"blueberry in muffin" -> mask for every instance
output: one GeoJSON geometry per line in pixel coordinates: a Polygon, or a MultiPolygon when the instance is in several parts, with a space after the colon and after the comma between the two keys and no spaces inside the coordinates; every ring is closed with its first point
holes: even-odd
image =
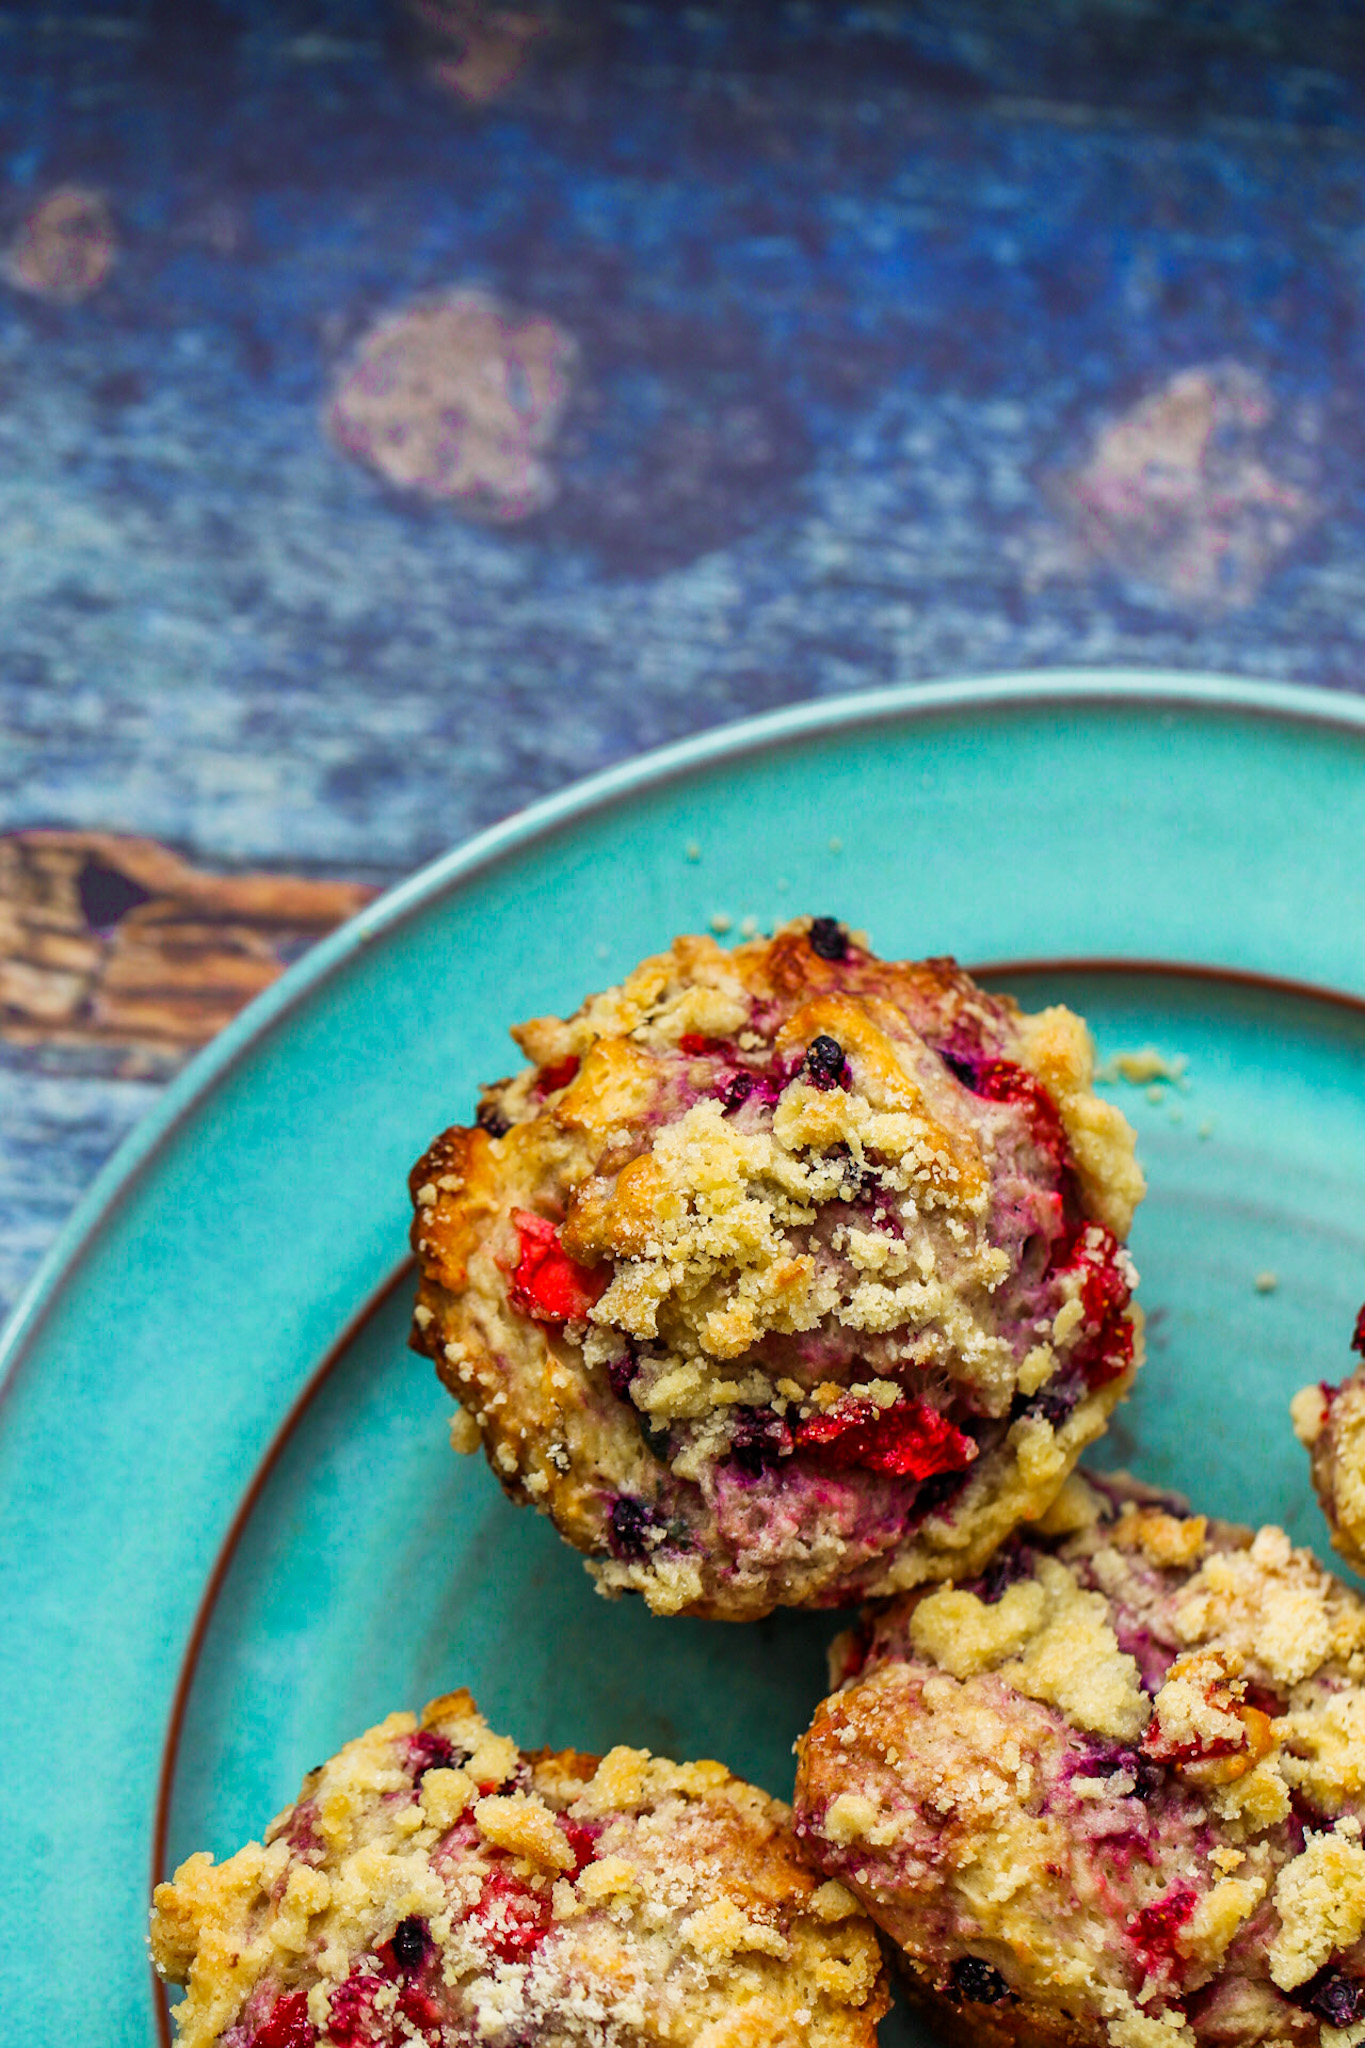
{"type": "Polygon", "coordinates": [[[1042,1513],[1132,1380],[1139,1348],[1133,1269],[1122,1243],[1143,1188],[1127,1121],[1092,1090],[1092,1044],[1082,1021],[1061,1007],[1031,1015],[980,988],[950,960],[886,963],[833,918],[814,918],[728,952],[706,937],[685,937],[565,1020],[544,1016],[513,1031],[530,1065],[484,1091],[475,1124],[441,1134],[411,1175],[420,1284],[413,1335],[461,1406],[452,1435],[459,1449],[483,1448],[508,1493],[547,1512],[609,1595],[635,1590],[657,1611],[749,1620],[779,1605],[826,1607],[978,1570],[1013,1526],[1042,1513]]]}
{"type": "Polygon", "coordinates": [[[797,1851],[787,1809],[711,1761],[678,1765],[623,1747],[600,1759],[570,1751],[525,1753],[487,1727],[466,1691],[434,1701],[420,1718],[396,1713],[307,1776],[299,1800],[224,1864],[196,1853],[154,1895],[150,1948],[159,1974],[188,1988],[176,2012],[180,2048],[609,2048],[869,2048],[887,2001],[876,1934],[846,1889],[811,1872],[797,1851]]]}
{"type": "MultiPolygon", "coordinates": [[[[1296,1435],[1309,1451],[1313,1483],[1336,1549],[1355,1570],[1365,1573],[1365,1366],[1364,1362],[1341,1385],[1311,1385],[1300,1390],[1290,1406],[1296,1435]]],[[[1365,1310],[1363,1306],[1356,1318],[1351,1347],[1365,1360],[1365,1310]]]]}
{"type": "Polygon", "coordinates": [[[1253,1532],[1207,1519],[1130,1481],[1088,1482],[1074,1475],[1040,1529],[1017,1533],[976,1580],[912,1593],[869,1613],[832,1650],[833,1691],[799,1745],[797,1831],[829,1874],[855,1893],[897,1946],[908,1985],[949,2039],[996,2048],[1018,2042],[1041,2048],[1260,2048],[1269,2043],[1357,2048],[1365,2028],[1365,1603],[1274,1526],[1253,1532]]]}

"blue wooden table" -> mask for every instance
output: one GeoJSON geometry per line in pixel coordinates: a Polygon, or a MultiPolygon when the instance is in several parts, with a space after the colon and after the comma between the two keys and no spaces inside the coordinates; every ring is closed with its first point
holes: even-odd
{"type": "Polygon", "coordinates": [[[363,894],[543,792],[659,741],[793,700],[921,678],[1069,663],[1183,665],[1356,689],[1364,674],[1365,18],[1348,5],[989,0],[747,6],[410,0],[49,0],[0,12],[0,1305],[12,1298],[88,1177],[191,1048],[363,894]]]}

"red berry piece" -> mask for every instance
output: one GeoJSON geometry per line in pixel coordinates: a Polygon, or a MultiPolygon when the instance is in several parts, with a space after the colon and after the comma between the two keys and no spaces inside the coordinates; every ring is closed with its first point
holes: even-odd
{"type": "Polygon", "coordinates": [[[575,1863],[572,1875],[575,1880],[587,1865],[596,1859],[597,1843],[601,1830],[601,1824],[587,1824],[561,1816],[559,1824],[575,1857],[575,1863]]]}
{"type": "Polygon", "coordinates": [[[883,1411],[869,1401],[853,1400],[799,1423],[795,1435],[798,1449],[820,1452],[826,1462],[842,1468],[854,1467],[921,1481],[938,1474],[961,1471],[978,1457],[978,1445],[944,1416],[922,1402],[902,1401],[883,1411]]]}
{"type": "MultiPolygon", "coordinates": [[[[407,1984],[400,1991],[397,2010],[413,2029],[417,2029],[430,2048],[440,2048],[447,2037],[444,2031],[444,2017],[440,2008],[430,1996],[413,1985],[407,1984]]],[[[401,2031],[390,2037],[397,2047],[401,2043],[403,2048],[411,2048],[412,2036],[401,2031]]]]}
{"type": "Polygon", "coordinates": [[[534,1952],[549,1930],[551,1914],[550,1900],[532,1892],[502,1870],[495,1870],[488,1878],[470,1918],[482,1931],[487,1944],[497,1958],[504,1962],[523,1962],[534,1952]]]}
{"type": "Polygon", "coordinates": [[[721,1052],[725,1049],[721,1041],[699,1033],[685,1033],[680,1036],[678,1043],[679,1051],[688,1056],[705,1056],[721,1052]]]}
{"type": "Polygon", "coordinates": [[[1059,1112],[1048,1090],[1028,1069],[1008,1060],[987,1060],[976,1069],[973,1081],[967,1083],[977,1095],[987,1100],[1020,1105],[1027,1110],[1034,1140],[1039,1149],[1053,1161],[1059,1171],[1069,1170],[1072,1165],[1069,1145],[1059,1112]]]}
{"type": "Polygon", "coordinates": [[[384,1989],[385,1979],[371,1972],[354,1973],[331,1993],[327,2039],[336,2048],[370,2048],[376,2039],[374,2004],[377,1994],[384,1989]]]}
{"type": "Polygon", "coordinates": [[[536,1093],[542,1097],[565,1087],[575,1078],[580,1066],[578,1055],[570,1054],[560,1061],[542,1068],[538,1072],[535,1084],[536,1093]]]}
{"type": "Polygon", "coordinates": [[[317,2039],[316,2031],[309,2019],[307,1993],[298,1991],[278,2000],[264,2022],[251,2036],[250,2048],[312,2048],[317,2039]]]}
{"type": "Polygon", "coordinates": [[[1119,1376],[1131,1363],[1134,1350],[1134,1330],[1125,1312],[1131,1297],[1131,1288],[1121,1260],[1118,1239],[1104,1227],[1091,1223],[1076,1240],[1066,1263],[1058,1271],[1078,1273],[1081,1281],[1079,1298],[1084,1312],[1083,1335],[1072,1354],[1072,1364],[1083,1372],[1090,1387],[1098,1387],[1119,1376]]]}
{"type": "Polygon", "coordinates": [[[1129,1937],[1150,1968],[1157,1969],[1174,1960],[1178,1952],[1178,1938],[1198,1903],[1198,1892],[1185,1882],[1177,1882],[1164,1896],[1134,1914],[1128,1924],[1129,1937]]]}
{"type": "Polygon", "coordinates": [[[524,1210],[514,1210],[511,1218],[518,1232],[520,1257],[512,1282],[511,1299],[515,1308],[541,1322],[560,1323],[583,1318],[605,1290],[610,1277],[604,1272],[579,1265],[563,1251],[556,1227],[547,1220],[524,1210]]]}

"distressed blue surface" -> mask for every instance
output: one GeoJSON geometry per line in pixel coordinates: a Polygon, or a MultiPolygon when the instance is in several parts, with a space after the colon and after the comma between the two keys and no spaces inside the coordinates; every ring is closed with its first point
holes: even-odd
{"type": "MultiPolygon", "coordinates": [[[[514,86],[489,110],[464,109],[426,77],[402,11],[379,0],[61,3],[0,13],[0,209],[13,221],[54,184],[97,186],[118,220],[121,259],[101,293],[67,310],[0,289],[0,825],[86,825],[154,833],[206,860],[389,879],[540,793],[646,746],[756,709],[881,683],[1057,663],[1175,665],[1355,688],[1365,668],[1362,266],[1365,262],[1365,26],[1349,6],[959,5],[687,8],[566,3],[514,86]],[[337,365],[373,318],[427,290],[476,282],[558,323],[579,342],[585,379],[552,457],[560,498],[525,526],[497,532],[404,500],[324,439],[319,412],[337,365]],[[1177,604],[1151,582],[1102,564],[1039,581],[1060,475],[1084,459],[1102,422],[1185,367],[1230,359],[1263,377],[1277,409],[1263,452],[1310,494],[1318,517],[1241,611],[1177,604]]],[[[9,1295],[90,1164],[115,1142],[140,1097],[128,1084],[48,1076],[36,1095],[11,1055],[0,1088],[22,1106],[0,1137],[0,1297],[9,1295]]]]}

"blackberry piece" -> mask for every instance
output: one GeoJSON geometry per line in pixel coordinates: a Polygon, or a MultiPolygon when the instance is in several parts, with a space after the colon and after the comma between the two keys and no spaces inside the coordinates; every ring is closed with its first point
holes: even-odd
{"type": "Polygon", "coordinates": [[[951,1971],[954,1988],[959,1998],[968,2002],[992,2005],[1000,2003],[1010,1996],[1009,1986],[1000,1971],[982,1959],[969,1955],[955,1960],[951,1971]]]}
{"type": "Polygon", "coordinates": [[[1045,1419],[1054,1429],[1069,1418],[1081,1398],[1082,1386],[1078,1381],[1047,1386],[1028,1402],[1022,1412],[1045,1419]]]}
{"type": "Polygon", "coordinates": [[[511,1123],[491,1101],[480,1102],[476,1114],[476,1124],[492,1137],[501,1138],[511,1130],[511,1123]]]}
{"type": "Polygon", "coordinates": [[[998,1552],[987,1567],[980,1581],[980,1597],[985,1604],[997,1604],[1011,1584],[1024,1577],[1030,1576],[1033,1568],[1033,1552],[1025,1545],[1015,1545],[998,1552]]]}
{"type": "MultiPolygon", "coordinates": [[[[422,1730],[409,1737],[408,1753],[410,1762],[414,1767],[414,1781],[418,1783],[427,1770],[457,1767],[457,1762],[454,1747],[448,1739],[432,1731],[422,1730]]],[[[461,1763],[466,1759],[461,1757],[457,1761],[461,1763]]]]}
{"type": "Polygon", "coordinates": [[[1135,1780],[1135,1796],[1145,1804],[1153,1798],[1164,1782],[1165,1773],[1161,1765],[1139,1753],[1135,1756],[1127,1767],[1131,1770],[1135,1780]]]}
{"type": "Polygon", "coordinates": [[[647,1503],[633,1496],[620,1495],[611,1508],[610,1519],[614,1549],[618,1556],[629,1561],[638,1561],[648,1555],[651,1549],[646,1536],[658,1526],[657,1517],[647,1503]]]}
{"type": "Polygon", "coordinates": [[[1087,1749],[1083,1769],[1085,1775],[1102,1778],[1128,1775],[1135,1781],[1133,1795],[1144,1803],[1148,1802],[1163,1783],[1166,1775],[1164,1767],[1136,1750],[1126,1749],[1096,1754],[1087,1749]]]}
{"type": "Polygon", "coordinates": [[[636,1410],[637,1420],[640,1437],[653,1457],[665,1466],[670,1462],[671,1440],[670,1425],[655,1422],[647,1411],[636,1410]]]}
{"type": "Polygon", "coordinates": [[[1318,1972],[1298,1995],[1298,2001],[1322,2021],[1336,2029],[1343,2029],[1354,2024],[1365,2015],[1365,1981],[1329,1967],[1318,1972]]]}
{"type": "Polygon", "coordinates": [[[822,1033],[815,1037],[808,1048],[804,1064],[806,1076],[812,1085],[823,1092],[845,1085],[846,1059],[843,1049],[833,1037],[822,1033]]]}
{"type": "Polygon", "coordinates": [[[630,1399],[629,1389],[638,1371],[638,1364],[633,1351],[628,1351],[624,1357],[610,1359],[607,1364],[607,1374],[613,1393],[623,1401],[630,1399]]]}
{"type": "Polygon", "coordinates": [[[842,924],[833,917],[823,916],[814,918],[808,932],[809,944],[818,957],[830,962],[841,962],[847,957],[849,946],[848,934],[842,924]]]}
{"type": "Polygon", "coordinates": [[[782,1419],[769,1409],[750,1408],[738,1410],[734,1419],[731,1459],[748,1476],[758,1477],[778,1464],[785,1450],[791,1449],[791,1433],[782,1419]]]}
{"type": "Polygon", "coordinates": [[[431,1944],[431,1937],[425,1924],[415,1917],[409,1917],[400,1922],[395,1930],[391,1944],[395,1959],[400,1967],[405,1970],[415,1969],[421,1964],[431,1944]]]}
{"type": "Polygon", "coordinates": [[[915,1515],[926,1515],[947,1505],[963,1487],[968,1476],[966,1471],[945,1471],[933,1475],[922,1482],[915,1497],[915,1515]]]}
{"type": "Polygon", "coordinates": [[[736,1072],[726,1084],[722,1102],[723,1109],[727,1111],[735,1109],[742,1105],[752,1094],[756,1085],[756,1077],[746,1072],[736,1072]]]}

